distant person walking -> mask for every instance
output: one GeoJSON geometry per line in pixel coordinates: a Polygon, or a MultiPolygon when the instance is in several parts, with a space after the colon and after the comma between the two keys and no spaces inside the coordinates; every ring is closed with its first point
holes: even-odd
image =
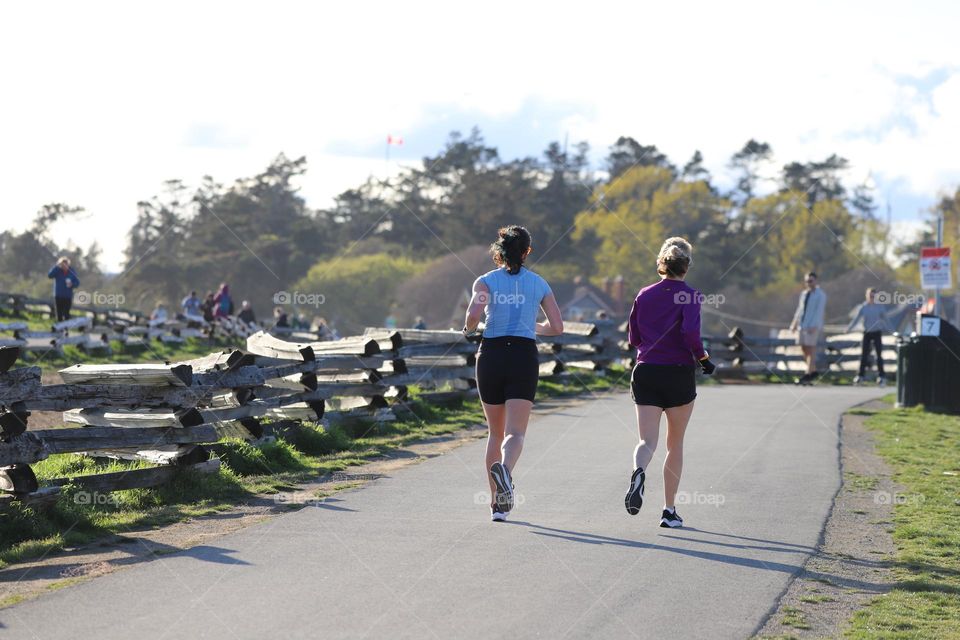
{"type": "Polygon", "coordinates": [[[181,305],[182,312],[187,316],[200,317],[202,316],[202,301],[198,296],[196,291],[194,290],[182,300],[181,305]]]}
{"type": "Polygon", "coordinates": [[[290,328],[290,324],[288,319],[288,315],[283,308],[278,306],[274,310],[274,327],[284,329],[290,328]]]}
{"type": "Polygon", "coordinates": [[[230,317],[233,313],[234,305],[229,292],[229,288],[226,283],[222,283],[217,293],[214,297],[214,319],[230,317]]]}
{"type": "Polygon", "coordinates": [[[491,495],[491,520],[503,521],[516,502],[512,476],[521,453],[539,379],[539,357],[536,342],[536,335],[559,335],[564,331],[561,313],[551,288],[543,278],[522,265],[531,251],[531,236],[524,227],[513,225],[499,229],[497,240],[491,246],[491,253],[497,268],[476,279],[470,304],[467,310],[463,332],[469,336],[475,333],[482,314],[485,318],[485,326],[476,361],[476,380],[483,409],[489,428],[485,461],[491,495]],[[537,323],[539,310],[544,311],[546,322],[537,323]]]}
{"type": "Polygon", "coordinates": [[[254,312],[249,301],[244,300],[241,305],[241,310],[237,315],[237,319],[248,325],[256,324],[256,320],[254,312]]]}
{"type": "Polygon", "coordinates": [[[696,371],[699,366],[706,375],[712,374],[715,368],[703,346],[700,334],[701,293],[683,282],[691,264],[692,246],[682,237],[670,237],[663,243],[657,259],[657,270],[662,280],[640,290],[634,301],[629,320],[628,339],[631,346],[637,349],[637,361],[631,376],[631,397],[636,405],[639,439],[633,453],[633,470],[624,502],[628,514],[635,515],[641,510],[645,488],[646,470],[658,445],[661,416],[666,413],[666,455],[663,466],[664,504],[660,520],[660,527],[679,528],[684,522],[676,510],[675,501],[683,467],[683,441],[696,396],[696,371]]]}
{"type": "Polygon", "coordinates": [[[811,271],[805,275],[804,280],[805,289],[800,295],[798,306],[790,326],[790,331],[798,331],[797,342],[801,347],[806,365],[806,373],[795,381],[798,384],[810,384],[819,376],[816,367],[817,344],[823,329],[827,296],[817,284],[818,278],[816,273],[811,271]]]}
{"type": "Polygon", "coordinates": [[[213,322],[215,318],[215,309],[216,305],[215,301],[215,297],[212,292],[208,292],[205,297],[201,305],[201,312],[204,320],[209,323],[213,322]]]}
{"type": "Polygon", "coordinates": [[[67,257],[61,257],[48,273],[48,278],[54,279],[54,302],[56,321],[60,322],[69,319],[75,289],[79,286],[80,281],[75,271],[71,266],[70,261],[67,257]]]}
{"type": "Polygon", "coordinates": [[[314,319],[314,326],[313,330],[321,341],[325,341],[334,340],[338,338],[337,334],[324,317],[320,317],[314,319]]]}
{"type": "Polygon", "coordinates": [[[862,321],[863,329],[861,357],[858,374],[854,379],[854,385],[859,384],[863,381],[870,356],[871,348],[875,349],[878,374],[877,382],[881,387],[886,385],[882,349],[882,337],[885,332],[892,330],[887,316],[886,307],[875,302],[876,288],[870,287],[865,291],[865,302],[858,307],[857,312],[846,328],[850,332],[857,323],[862,321]]]}

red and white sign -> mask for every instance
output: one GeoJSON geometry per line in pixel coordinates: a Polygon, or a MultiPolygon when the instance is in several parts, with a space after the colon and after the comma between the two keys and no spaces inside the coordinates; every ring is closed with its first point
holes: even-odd
{"type": "Polygon", "coordinates": [[[921,288],[926,289],[948,289],[952,287],[950,247],[930,247],[921,249],[920,267],[921,281],[921,288]]]}
{"type": "Polygon", "coordinates": [[[398,136],[388,135],[387,138],[387,145],[394,145],[398,146],[403,145],[403,138],[398,136]]]}

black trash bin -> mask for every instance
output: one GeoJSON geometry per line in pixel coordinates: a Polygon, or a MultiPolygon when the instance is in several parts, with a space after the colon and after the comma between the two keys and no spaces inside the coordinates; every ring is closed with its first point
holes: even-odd
{"type": "Polygon", "coordinates": [[[939,336],[923,336],[914,334],[898,341],[897,406],[908,407],[922,404],[930,411],[960,414],[960,330],[941,318],[939,336]]]}

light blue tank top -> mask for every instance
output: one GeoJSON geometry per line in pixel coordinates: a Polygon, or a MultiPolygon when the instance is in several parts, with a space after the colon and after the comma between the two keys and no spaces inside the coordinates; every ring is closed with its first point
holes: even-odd
{"type": "Polygon", "coordinates": [[[491,338],[506,336],[515,336],[535,339],[537,315],[543,298],[552,292],[546,281],[539,275],[523,267],[516,275],[509,274],[507,270],[502,268],[493,270],[479,277],[477,281],[485,283],[491,295],[485,307],[485,322],[484,337],[491,338]]]}

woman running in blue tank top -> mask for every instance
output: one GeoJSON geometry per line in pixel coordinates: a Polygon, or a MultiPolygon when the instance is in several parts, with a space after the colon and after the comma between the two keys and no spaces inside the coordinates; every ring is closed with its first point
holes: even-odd
{"type": "Polygon", "coordinates": [[[467,311],[464,332],[468,335],[476,331],[482,314],[486,319],[476,363],[476,378],[480,397],[489,428],[485,464],[488,470],[491,495],[491,519],[502,522],[515,503],[512,475],[521,452],[539,378],[539,358],[535,335],[560,335],[564,331],[561,314],[554,295],[544,279],[522,265],[531,251],[531,237],[525,227],[514,225],[499,229],[498,239],[491,247],[491,253],[497,268],[478,278],[473,285],[473,296],[467,311]],[[547,318],[545,322],[536,322],[541,308],[547,318]]]}

